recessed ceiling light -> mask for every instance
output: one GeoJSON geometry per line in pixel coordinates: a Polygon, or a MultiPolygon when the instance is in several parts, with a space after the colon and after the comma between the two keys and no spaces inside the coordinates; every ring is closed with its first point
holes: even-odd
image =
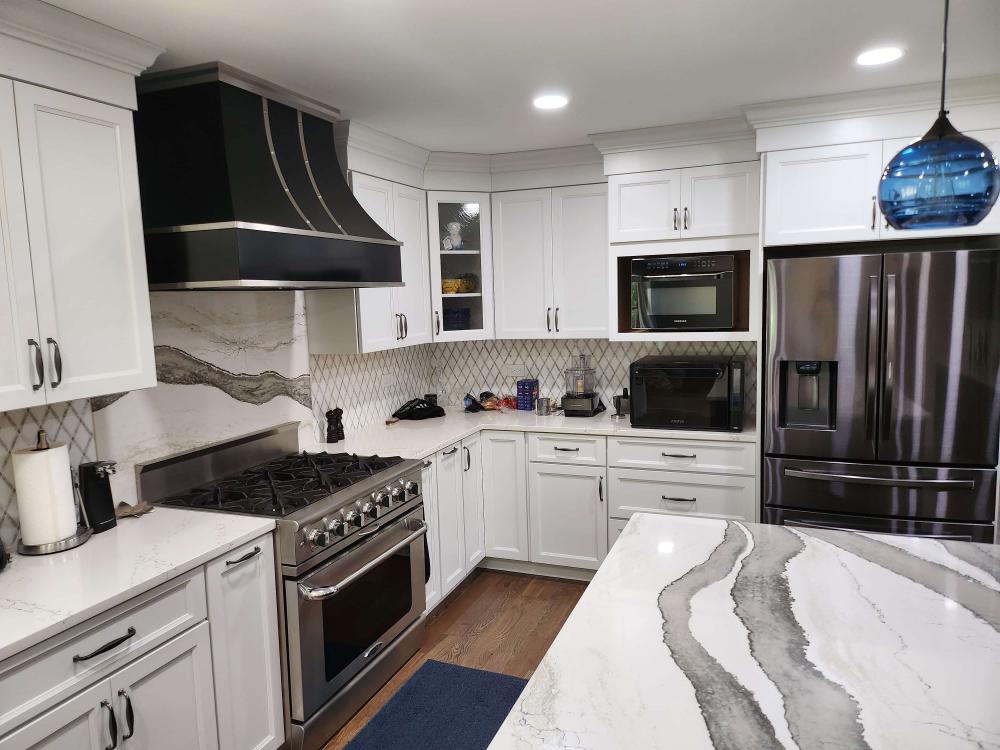
{"type": "Polygon", "coordinates": [[[568,102],[568,98],[564,95],[560,94],[548,94],[538,96],[532,101],[535,108],[543,110],[551,110],[560,109],[566,106],[568,102]]]}
{"type": "Polygon", "coordinates": [[[881,47],[867,50],[858,55],[856,59],[857,64],[864,66],[873,66],[886,64],[900,59],[903,55],[902,49],[895,47],[881,47]]]}

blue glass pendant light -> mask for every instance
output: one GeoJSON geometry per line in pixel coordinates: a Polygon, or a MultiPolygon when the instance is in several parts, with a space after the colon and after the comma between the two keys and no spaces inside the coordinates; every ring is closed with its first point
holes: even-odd
{"type": "Polygon", "coordinates": [[[977,224],[988,215],[1000,194],[1000,170],[996,157],[986,145],[957,131],[948,120],[945,108],[945,82],[947,58],[947,31],[950,0],[945,0],[944,33],[940,111],[937,120],[920,140],[904,148],[893,157],[883,172],[878,193],[880,207],[888,223],[896,229],[925,229],[969,226],[977,224]]]}

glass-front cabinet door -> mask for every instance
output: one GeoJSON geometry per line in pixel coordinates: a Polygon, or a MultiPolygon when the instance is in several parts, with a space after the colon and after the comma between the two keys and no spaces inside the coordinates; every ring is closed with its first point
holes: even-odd
{"type": "Polygon", "coordinates": [[[492,256],[489,195],[485,193],[431,192],[428,196],[429,241],[431,264],[431,291],[434,341],[458,341],[491,339],[494,335],[492,256]]]}

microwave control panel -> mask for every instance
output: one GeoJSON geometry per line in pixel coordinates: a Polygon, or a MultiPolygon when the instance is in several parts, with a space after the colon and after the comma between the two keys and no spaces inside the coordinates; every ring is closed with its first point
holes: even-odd
{"type": "Polygon", "coordinates": [[[717,254],[708,256],[664,256],[632,258],[632,274],[637,275],[703,273],[713,273],[734,270],[734,256],[725,254],[717,254]]]}

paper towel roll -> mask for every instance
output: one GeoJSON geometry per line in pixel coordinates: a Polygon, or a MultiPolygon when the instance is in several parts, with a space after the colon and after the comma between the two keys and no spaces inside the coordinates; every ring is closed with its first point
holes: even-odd
{"type": "Polygon", "coordinates": [[[16,495],[22,542],[30,546],[52,543],[71,537],[76,533],[77,520],[68,449],[65,443],[53,443],[48,450],[37,451],[29,449],[17,450],[12,454],[16,495]]]}

